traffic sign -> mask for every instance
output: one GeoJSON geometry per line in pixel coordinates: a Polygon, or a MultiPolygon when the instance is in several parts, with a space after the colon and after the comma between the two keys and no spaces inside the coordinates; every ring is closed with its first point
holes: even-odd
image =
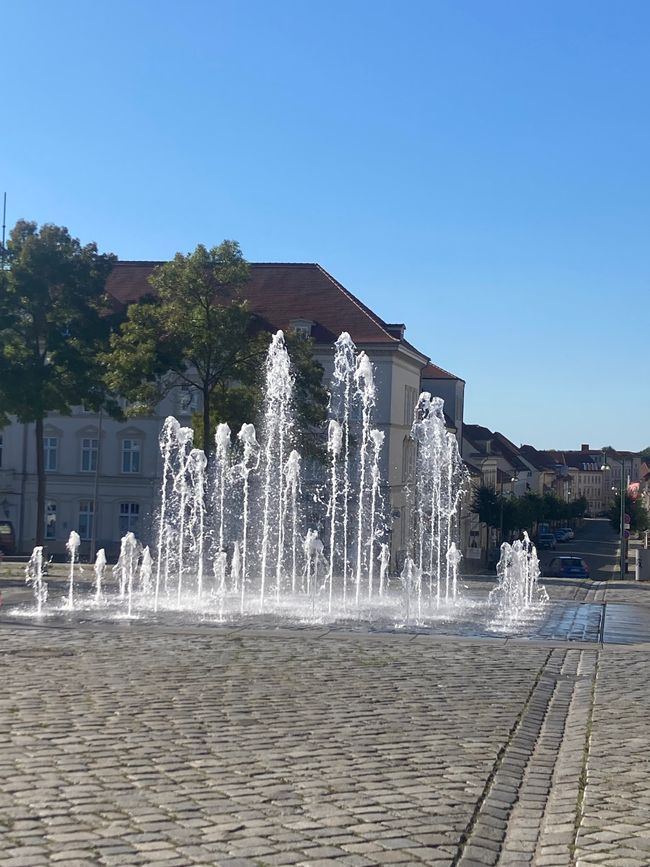
{"type": "Polygon", "coordinates": [[[626,524],[629,524],[631,521],[631,517],[630,515],[626,513],[624,517],[624,520],[626,524]]]}
{"type": "Polygon", "coordinates": [[[624,538],[627,539],[629,538],[630,534],[629,528],[624,531],[624,538]]]}

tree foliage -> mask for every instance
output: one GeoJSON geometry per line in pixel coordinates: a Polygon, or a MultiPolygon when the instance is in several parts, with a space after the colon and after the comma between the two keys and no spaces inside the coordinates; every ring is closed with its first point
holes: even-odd
{"type": "MultiPolygon", "coordinates": [[[[290,358],[295,379],[294,394],[294,406],[297,424],[297,445],[302,455],[319,459],[323,457],[323,445],[322,427],[326,417],[328,394],[322,382],[323,368],[314,358],[312,340],[294,332],[288,332],[285,336],[285,341],[290,358]]],[[[235,433],[244,422],[251,422],[258,426],[262,419],[264,376],[263,365],[259,365],[255,376],[250,382],[224,383],[214,391],[211,409],[211,430],[215,429],[218,423],[227,422],[235,433]]],[[[191,421],[198,441],[203,441],[203,413],[195,413],[191,421]]],[[[266,331],[257,335],[262,345],[262,356],[266,353],[271,337],[266,331]]]]}
{"type": "MultiPolygon", "coordinates": [[[[249,279],[249,268],[236,241],[224,241],[221,245],[208,249],[201,244],[189,255],[177,254],[174,260],[157,268],[150,279],[152,293],[128,307],[126,322],[112,339],[111,351],[106,358],[109,384],[143,412],[149,412],[171,389],[181,386],[200,392],[202,409],[193,421],[206,455],[213,451],[213,432],[218,421],[226,421],[237,431],[243,421],[253,421],[260,407],[263,364],[270,337],[245,301],[245,288],[249,279]]],[[[309,426],[324,417],[326,398],[321,385],[322,369],[312,358],[310,342],[288,335],[286,339],[296,371],[296,402],[300,422],[309,426]]]]}
{"type": "Polygon", "coordinates": [[[46,224],[39,229],[36,223],[20,220],[11,231],[5,255],[5,266],[0,273],[0,419],[5,422],[12,415],[23,423],[36,422],[36,450],[38,485],[37,502],[37,544],[42,544],[44,526],[45,476],[43,464],[43,418],[53,410],[68,415],[72,406],[83,404],[97,411],[101,406],[119,416],[119,409],[106,390],[99,360],[100,354],[107,349],[113,318],[110,314],[103,286],[116,258],[108,254],[99,254],[94,243],[83,246],[63,227],[46,224]]]}
{"type": "MultiPolygon", "coordinates": [[[[627,495],[625,497],[625,514],[630,515],[630,531],[642,531],[650,528],[650,517],[641,500],[627,495]]],[[[618,533],[620,532],[620,516],[621,500],[620,493],[617,493],[609,510],[608,515],[612,528],[618,533]]]]}
{"type": "Polygon", "coordinates": [[[589,506],[585,497],[566,503],[548,492],[542,496],[530,492],[521,497],[505,496],[497,493],[493,487],[481,486],[476,490],[472,504],[471,510],[479,516],[479,520],[494,528],[502,528],[505,536],[517,530],[532,530],[535,525],[543,521],[567,520],[583,516],[589,506]]]}
{"type": "Polygon", "coordinates": [[[206,453],[211,451],[211,411],[215,391],[232,380],[246,383],[259,364],[262,347],[252,331],[251,314],[240,293],[249,278],[249,268],[236,241],[226,241],[210,250],[201,244],[189,255],[176,254],[173,260],[158,267],[151,276],[152,294],[129,306],[126,320],[111,342],[111,351],[107,356],[108,380],[113,388],[145,412],[150,412],[169,390],[180,385],[200,391],[203,404],[203,446],[206,453]]]}

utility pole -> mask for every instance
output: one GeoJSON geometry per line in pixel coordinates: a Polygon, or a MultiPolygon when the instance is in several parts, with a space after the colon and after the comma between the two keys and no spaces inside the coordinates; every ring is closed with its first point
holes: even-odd
{"type": "Polygon", "coordinates": [[[2,230],[2,239],[0,251],[1,260],[0,265],[4,269],[5,255],[5,248],[6,226],[6,201],[7,195],[4,191],[3,198],[3,207],[2,230]]]}
{"type": "Polygon", "coordinates": [[[626,550],[625,521],[626,516],[625,507],[626,498],[625,496],[627,488],[625,477],[625,457],[621,456],[621,475],[620,498],[620,569],[621,579],[624,579],[626,574],[626,550]]]}

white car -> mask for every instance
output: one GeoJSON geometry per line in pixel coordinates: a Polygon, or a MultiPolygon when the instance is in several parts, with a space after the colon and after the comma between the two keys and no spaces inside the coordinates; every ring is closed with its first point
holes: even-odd
{"type": "Polygon", "coordinates": [[[564,533],[565,537],[565,541],[573,540],[575,536],[574,532],[571,528],[567,527],[563,527],[559,529],[564,533]]]}

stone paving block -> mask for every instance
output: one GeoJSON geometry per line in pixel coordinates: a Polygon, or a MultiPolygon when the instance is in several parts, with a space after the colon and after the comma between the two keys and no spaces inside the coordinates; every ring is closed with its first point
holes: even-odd
{"type": "MultiPolygon", "coordinates": [[[[650,716],[645,695],[647,653],[612,654],[567,648],[549,653],[549,646],[484,642],[349,638],[292,633],[291,639],[262,629],[245,631],[77,628],[54,630],[20,629],[3,623],[0,650],[12,650],[6,685],[17,711],[16,724],[0,730],[0,823],[8,824],[13,859],[25,846],[45,847],[53,860],[89,860],[93,863],[242,864],[306,861],[317,851],[336,852],[325,860],[352,865],[457,862],[463,839],[465,860],[493,858],[518,813],[520,830],[533,832],[546,818],[558,838],[574,829],[576,797],[564,797],[584,759],[584,736],[590,718],[576,705],[575,731],[562,728],[580,662],[601,655],[593,717],[593,729],[577,854],[601,855],[603,842],[582,834],[608,830],[621,835],[607,855],[647,862],[648,792],[637,762],[644,748],[639,721],[650,716]],[[28,650],[45,636],[57,669],[57,692],[51,691],[43,654],[36,661],[13,651],[28,650]],[[564,763],[559,770],[554,761],[564,744],[564,763]],[[314,691],[314,677],[327,688],[314,691]]],[[[587,712],[591,712],[590,672],[584,666],[587,712]]],[[[547,847],[539,857],[554,855],[547,847]]]]}

